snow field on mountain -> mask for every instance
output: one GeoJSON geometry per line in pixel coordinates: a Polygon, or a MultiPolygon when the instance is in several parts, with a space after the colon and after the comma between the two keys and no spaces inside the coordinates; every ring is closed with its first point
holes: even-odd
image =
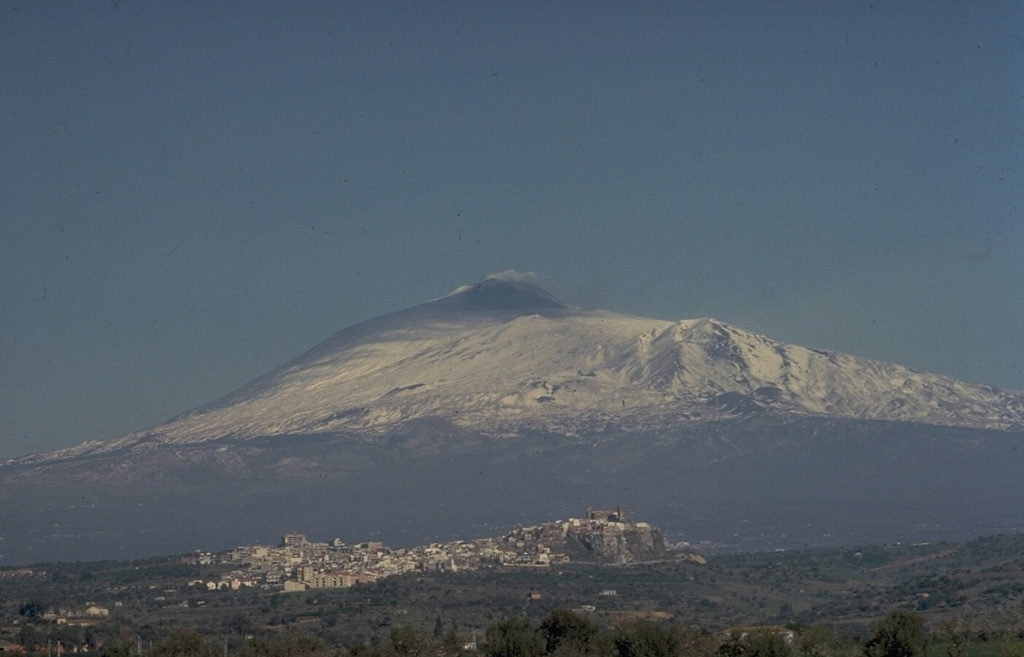
{"type": "Polygon", "coordinates": [[[369,438],[400,432],[406,422],[433,417],[490,437],[535,430],[577,437],[594,430],[672,431],[683,423],[721,418],[725,414],[757,412],[913,422],[997,429],[1024,425],[1024,394],[963,383],[948,377],[917,372],[893,364],[786,344],[707,317],[675,322],[566,307],[545,292],[527,284],[490,280],[460,288],[446,297],[344,329],[297,358],[212,403],[153,428],[110,441],[88,443],[59,453],[67,455],[104,452],[147,444],[196,443],[228,437],[240,439],[291,434],[334,433],[362,434],[369,438]]]}

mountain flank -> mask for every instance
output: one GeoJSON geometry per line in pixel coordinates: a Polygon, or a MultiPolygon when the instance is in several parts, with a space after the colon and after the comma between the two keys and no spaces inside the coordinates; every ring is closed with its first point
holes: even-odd
{"type": "Polygon", "coordinates": [[[711,318],[668,321],[571,307],[522,277],[505,276],[458,288],[447,296],[346,328],[305,353],[217,400],[154,427],[124,436],[0,463],[0,508],[9,533],[0,539],[0,563],[162,553],[171,548],[257,541],[296,521],[345,534],[356,532],[408,545],[459,535],[492,535],[533,516],[562,517],[592,500],[619,499],[677,538],[745,548],[964,538],[1024,526],[1019,446],[1024,435],[1024,395],[855,356],[786,344],[711,318]]]}

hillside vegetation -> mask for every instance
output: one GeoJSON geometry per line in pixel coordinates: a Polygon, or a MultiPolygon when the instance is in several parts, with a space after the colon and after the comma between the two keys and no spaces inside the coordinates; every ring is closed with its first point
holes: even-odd
{"type": "Polygon", "coordinates": [[[536,625],[557,610],[570,610],[602,630],[605,642],[621,629],[641,621],[702,635],[715,634],[715,651],[721,648],[728,629],[756,627],[789,628],[798,634],[813,627],[826,628],[830,637],[866,638],[873,624],[895,608],[910,610],[922,618],[932,655],[955,657],[980,650],[993,657],[1013,648],[1024,627],[1021,612],[1024,601],[1024,535],[981,537],[965,544],[901,545],[711,556],[705,560],[686,553],[672,553],[661,561],[630,565],[565,564],[550,568],[500,568],[469,572],[440,572],[403,575],[349,588],[287,593],[262,589],[208,590],[206,582],[217,581],[225,566],[197,566],[190,557],[171,557],[129,562],[51,563],[0,571],[0,618],[4,620],[1,640],[41,651],[58,640],[67,648],[157,647],[185,627],[221,647],[237,651],[254,642],[268,642],[298,633],[335,648],[387,645],[399,629],[423,637],[446,636],[461,647],[476,635],[480,643],[496,624],[517,618],[536,625]],[[86,615],[89,607],[106,609],[107,615],[86,615]]]}

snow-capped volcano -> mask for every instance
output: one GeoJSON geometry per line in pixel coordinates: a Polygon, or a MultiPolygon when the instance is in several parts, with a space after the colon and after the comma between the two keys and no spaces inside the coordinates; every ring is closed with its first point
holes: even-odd
{"type": "Polygon", "coordinates": [[[296,359],[212,403],[156,427],[111,441],[87,443],[57,454],[68,457],[119,450],[140,442],[186,444],[222,439],[329,433],[360,434],[370,437],[392,434],[410,421],[431,418],[493,438],[532,430],[579,438],[594,433],[660,430],[747,413],[894,421],[998,429],[1024,425],[1024,395],[919,372],[898,365],[787,344],[708,318],[669,321],[570,307],[528,280],[494,278],[459,288],[445,297],[346,328],[296,359]]]}
{"type": "Polygon", "coordinates": [[[292,361],[214,402],[145,431],[0,464],[0,518],[17,541],[0,540],[0,563],[126,556],[264,541],[290,528],[413,544],[483,535],[535,518],[571,516],[590,505],[626,504],[675,536],[753,549],[898,540],[950,540],[1023,528],[1024,393],[1003,391],[854,356],[793,346],[708,318],[669,321],[570,307],[523,277],[503,276],[459,288],[445,297],[346,328],[292,361]]]}

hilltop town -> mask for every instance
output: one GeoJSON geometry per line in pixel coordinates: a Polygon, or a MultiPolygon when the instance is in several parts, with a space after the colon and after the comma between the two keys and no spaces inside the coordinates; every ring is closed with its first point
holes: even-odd
{"type": "Polygon", "coordinates": [[[522,567],[543,568],[572,561],[582,561],[625,564],[658,559],[665,555],[665,542],[659,531],[646,522],[629,522],[624,506],[611,509],[588,509],[585,517],[554,521],[536,526],[518,528],[500,537],[437,543],[412,548],[390,549],[378,541],[349,545],[336,538],[330,542],[313,542],[301,533],[285,533],[279,546],[256,545],[244,546],[222,553],[199,552],[190,556],[198,565],[227,564],[234,566],[217,581],[193,581],[193,585],[211,589],[268,588],[292,592],[313,589],[343,588],[409,572],[463,571],[499,567],[522,567]]]}

